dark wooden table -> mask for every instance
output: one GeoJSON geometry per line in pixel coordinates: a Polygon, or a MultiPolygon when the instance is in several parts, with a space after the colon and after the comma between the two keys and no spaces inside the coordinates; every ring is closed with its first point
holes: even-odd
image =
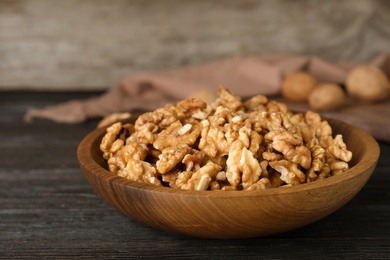
{"type": "Polygon", "coordinates": [[[0,92],[0,258],[52,259],[57,258],[74,259],[89,258],[129,258],[133,257],[172,258],[217,258],[297,259],[390,259],[390,143],[380,142],[381,155],[378,165],[370,181],[354,199],[340,210],[316,223],[294,231],[269,237],[238,240],[212,240],[193,238],[156,230],[138,223],[122,215],[108,205],[97,195],[84,178],[77,161],[76,150],[81,139],[97,125],[96,120],[74,125],[58,124],[45,120],[36,120],[31,124],[23,123],[22,118],[27,108],[51,105],[74,98],[86,98],[100,93],[64,93],[0,92]]]}

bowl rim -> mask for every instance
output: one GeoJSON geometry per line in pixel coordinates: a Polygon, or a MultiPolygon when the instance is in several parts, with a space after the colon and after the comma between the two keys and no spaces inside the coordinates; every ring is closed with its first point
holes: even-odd
{"type": "Polygon", "coordinates": [[[342,174],[330,177],[317,181],[291,186],[287,186],[262,190],[238,191],[231,191],[209,190],[205,191],[189,190],[185,190],[151,184],[129,180],[119,176],[100,166],[94,159],[91,152],[95,143],[97,142],[97,138],[101,139],[106,131],[106,127],[101,127],[95,129],[84,137],[79,144],[77,150],[77,156],[80,166],[85,169],[94,174],[99,178],[104,177],[105,181],[109,181],[114,185],[118,185],[122,187],[146,191],[156,193],[164,193],[164,195],[175,195],[195,197],[216,197],[220,198],[243,197],[247,197],[270,196],[294,193],[304,191],[314,190],[318,188],[325,188],[355,177],[361,174],[370,168],[376,166],[380,153],[380,149],[376,140],[368,133],[362,129],[345,122],[337,119],[327,118],[322,118],[328,120],[331,126],[335,123],[340,124],[349,128],[354,132],[358,133],[360,137],[361,145],[366,148],[361,157],[362,159],[342,174]]]}

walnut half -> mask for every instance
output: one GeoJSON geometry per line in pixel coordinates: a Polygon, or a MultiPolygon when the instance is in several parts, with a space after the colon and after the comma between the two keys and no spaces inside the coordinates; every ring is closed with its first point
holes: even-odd
{"type": "Polygon", "coordinates": [[[114,123],[108,127],[100,145],[101,150],[111,172],[127,179],[186,190],[219,190],[223,191],[258,190],[297,185],[321,180],[334,175],[342,174],[349,169],[348,163],[352,158],[352,153],[347,147],[341,135],[332,136],[332,127],[316,113],[311,111],[301,114],[293,114],[285,104],[270,100],[266,97],[259,95],[244,101],[221,86],[218,92],[218,98],[209,105],[198,98],[191,98],[171,104],[139,116],[134,125],[120,122],[114,123]]]}

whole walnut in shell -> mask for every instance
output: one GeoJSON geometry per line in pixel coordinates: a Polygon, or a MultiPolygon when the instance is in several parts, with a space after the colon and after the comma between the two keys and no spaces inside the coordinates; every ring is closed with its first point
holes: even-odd
{"type": "Polygon", "coordinates": [[[281,91],[283,96],[287,99],[291,101],[298,102],[306,102],[309,96],[310,92],[314,89],[317,84],[317,79],[309,73],[300,71],[299,72],[295,72],[289,75],[283,80],[282,87],[281,91]]]}
{"type": "Polygon", "coordinates": [[[383,71],[378,68],[374,66],[367,65],[363,65],[357,67],[350,72],[347,78],[346,83],[346,90],[350,95],[362,100],[372,102],[379,101],[385,99],[388,95],[390,91],[390,85],[389,80],[383,71]]]}
{"type": "Polygon", "coordinates": [[[314,109],[326,111],[327,110],[334,110],[342,106],[345,102],[346,96],[343,90],[339,85],[331,83],[326,83],[318,85],[311,93],[308,100],[311,107],[314,109]]]}

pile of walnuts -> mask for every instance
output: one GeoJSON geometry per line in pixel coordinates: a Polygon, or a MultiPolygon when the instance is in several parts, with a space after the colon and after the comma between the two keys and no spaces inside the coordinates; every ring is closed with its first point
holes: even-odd
{"type": "Polygon", "coordinates": [[[111,172],[130,180],[189,190],[253,190],[295,185],[316,181],[341,173],[349,168],[348,162],[352,159],[352,152],[348,150],[341,135],[332,136],[332,130],[327,121],[322,121],[319,114],[309,111],[304,114],[294,114],[289,111],[286,105],[270,100],[261,95],[255,96],[244,102],[225,88],[220,87],[217,99],[210,105],[197,98],[186,99],[175,104],[169,104],[152,112],[145,113],[138,117],[134,124],[118,122],[109,126],[101,142],[100,148],[111,172]]]}
{"type": "Polygon", "coordinates": [[[325,111],[338,109],[344,106],[348,97],[365,102],[379,102],[384,100],[390,95],[390,83],[385,73],[377,67],[369,65],[360,65],[350,71],[344,83],[345,89],[339,84],[323,82],[318,82],[317,78],[309,72],[299,71],[292,73],[283,79],[281,92],[284,98],[290,101],[297,102],[307,102],[312,109],[325,111]]]}

